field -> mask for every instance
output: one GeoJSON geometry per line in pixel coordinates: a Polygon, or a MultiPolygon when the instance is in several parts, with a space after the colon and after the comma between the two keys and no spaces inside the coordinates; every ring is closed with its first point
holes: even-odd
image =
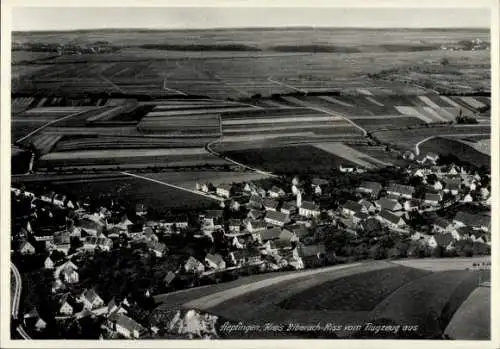
{"type": "Polygon", "coordinates": [[[461,136],[461,138],[476,135],[488,136],[491,131],[491,127],[484,125],[459,125],[455,126],[449,126],[425,128],[403,129],[398,129],[386,131],[379,131],[373,132],[373,136],[381,141],[393,144],[402,149],[407,150],[415,151],[416,144],[430,137],[439,136],[443,137],[446,136],[452,136],[456,137],[461,136]]]}
{"type": "Polygon", "coordinates": [[[446,155],[449,154],[453,154],[463,161],[467,162],[479,167],[484,166],[490,169],[491,163],[491,158],[489,155],[475,149],[472,146],[455,139],[440,137],[431,139],[421,144],[420,148],[423,153],[433,152],[446,155]]]}
{"type": "Polygon", "coordinates": [[[382,166],[391,166],[391,163],[386,163],[368,155],[358,151],[357,150],[346,145],[341,143],[320,143],[312,144],[316,147],[320,149],[335,155],[346,159],[351,162],[356,164],[361,167],[365,168],[370,169],[382,166]]]}
{"type": "Polygon", "coordinates": [[[17,64],[35,61],[42,59],[46,59],[57,56],[57,54],[50,52],[42,52],[22,51],[12,51],[12,55],[11,62],[13,64],[17,64]]]}
{"type": "Polygon", "coordinates": [[[474,137],[470,138],[469,137],[462,139],[456,139],[456,141],[459,141],[465,144],[470,146],[479,152],[485,155],[491,156],[491,140],[488,136],[488,138],[485,138],[485,136],[481,136],[483,137],[481,138],[474,139],[474,137]]]}
{"type": "Polygon", "coordinates": [[[225,156],[231,159],[251,166],[278,174],[294,173],[298,174],[329,173],[334,169],[338,169],[341,164],[345,166],[348,165],[354,166],[357,165],[345,159],[322,150],[310,145],[299,145],[295,146],[266,148],[259,148],[246,150],[221,152],[225,156]]]}
{"type": "Polygon", "coordinates": [[[93,198],[104,197],[127,200],[133,203],[142,203],[147,207],[153,207],[160,211],[165,209],[176,208],[189,209],[191,210],[205,208],[212,206],[215,201],[195,194],[141,179],[128,177],[129,178],[117,177],[116,178],[90,179],[56,180],[51,182],[51,185],[62,192],[66,193],[75,197],[84,198],[88,196],[93,198]]]}
{"type": "MultiPolygon", "coordinates": [[[[387,324],[417,326],[412,332],[401,329],[396,333],[375,333],[346,327],[333,333],[313,332],[314,337],[325,338],[339,337],[344,338],[394,338],[423,339],[440,338],[454,314],[478,285],[478,271],[452,270],[433,271],[410,268],[383,261],[371,261],[363,263],[322,268],[297,272],[263,275],[257,275],[232,282],[158,296],[156,300],[162,303],[158,308],[158,312],[173,311],[177,308],[197,309],[218,315],[223,319],[232,323],[242,321],[263,326],[267,322],[284,325],[294,322],[304,325],[334,323],[342,326],[349,325],[359,325],[363,327],[369,322],[376,324],[387,324]]],[[[280,336],[289,338],[308,337],[305,333],[284,331],[280,336]]],[[[223,338],[237,338],[245,333],[222,333],[223,338]]],[[[476,323],[485,324],[482,320],[474,319],[469,317],[467,321],[474,327],[476,323]]],[[[263,331],[258,332],[251,338],[264,338],[267,334],[263,331]]],[[[487,339],[490,331],[484,330],[481,339],[487,339]]]]}
{"type": "Polygon", "coordinates": [[[300,91],[342,91],[359,95],[413,94],[425,92],[425,88],[416,85],[425,80],[450,81],[450,88],[466,90],[472,87],[489,87],[489,51],[453,52],[440,50],[441,44],[466,38],[481,38],[489,41],[489,32],[480,30],[457,31],[435,30],[431,31],[413,30],[398,31],[374,30],[301,28],[265,30],[260,29],[193,31],[97,31],[81,33],[14,33],[14,40],[20,43],[35,40],[66,43],[74,39],[76,43],[88,43],[98,40],[108,41],[119,50],[109,54],[63,56],[33,63],[29,66],[43,64],[45,68],[24,74],[30,79],[16,80],[13,91],[30,90],[48,91],[57,88],[72,92],[102,91],[177,96],[187,94],[217,98],[245,98],[257,94],[265,96],[300,91]],[[446,68],[439,63],[445,56],[450,62],[446,68]],[[416,82],[412,85],[403,83],[409,79],[416,82]],[[416,71],[413,66],[421,67],[416,71]],[[387,81],[392,76],[397,78],[387,81]]]}
{"type": "Polygon", "coordinates": [[[227,162],[210,154],[203,148],[170,148],[168,149],[127,149],[105,150],[82,150],[76,151],[54,152],[44,155],[40,159],[40,167],[45,168],[69,167],[74,168],[81,167],[85,168],[118,167],[132,167],[135,165],[139,167],[175,167],[208,166],[219,166],[227,164],[227,162]]]}

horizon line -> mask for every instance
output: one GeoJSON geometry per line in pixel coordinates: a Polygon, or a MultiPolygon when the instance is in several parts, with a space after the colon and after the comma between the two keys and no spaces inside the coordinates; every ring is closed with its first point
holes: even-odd
{"type": "Polygon", "coordinates": [[[185,31],[208,30],[262,30],[285,29],[347,29],[370,30],[387,30],[391,29],[414,30],[469,30],[473,29],[490,30],[491,28],[487,26],[455,27],[451,26],[435,27],[401,27],[397,26],[389,27],[365,26],[263,26],[261,27],[210,27],[188,28],[169,27],[161,28],[133,27],[107,27],[64,29],[38,29],[16,30],[10,31],[13,33],[20,33],[37,32],[41,33],[46,32],[66,32],[99,31],[127,30],[148,31],[185,31]]]}

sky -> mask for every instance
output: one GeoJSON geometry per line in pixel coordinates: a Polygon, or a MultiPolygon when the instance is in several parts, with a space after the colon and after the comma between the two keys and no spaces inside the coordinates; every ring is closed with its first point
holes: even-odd
{"type": "Polygon", "coordinates": [[[490,23],[490,11],[486,8],[322,8],[302,8],[292,7],[284,8],[242,7],[222,8],[208,7],[202,8],[174,7],[14,7],[12,13],[12,30],[17,31],[44,30],[65,30],[111,28],[185,29],[192,28],[274,27],[299,26],[332,27],[382,27],[386,28],[459,27],[477,27],[488,28],[490,23]]]}

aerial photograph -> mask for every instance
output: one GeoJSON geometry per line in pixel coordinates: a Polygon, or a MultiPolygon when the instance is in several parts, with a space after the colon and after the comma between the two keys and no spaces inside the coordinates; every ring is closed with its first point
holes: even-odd
{"type": "Polygon", "coordinates": [[[368,339],[491,340],[491,48],[489,8],[321,8],[309,7],[16,7],[12,8],[10,135],[11,159],[10,220],[10,340],[66,339],[70,340],[368,339]]]}

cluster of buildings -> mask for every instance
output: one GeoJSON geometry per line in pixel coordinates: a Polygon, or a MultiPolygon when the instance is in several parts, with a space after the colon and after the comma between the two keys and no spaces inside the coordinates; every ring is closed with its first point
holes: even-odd
{"type": "MultiPolygon", "coordinates": [[[[91,253],[97,250],[110,251],[124,235],[128,244],[143,243],[152,254],[159,258],[167,256],[170,251],[161,238],[166,234],[182,234],[189,230],[196,231],[194,236],[213,239],[216,233],[223,234],[228,248],[224,251],[213,251],[202,258],[189,256],[174,270],[169,270],[163,281],[168,287],[179,275],[188,274],[203,277],[247,267],[262,271],[290,270],[324,265],[336,258],[334,252],[327,249],[322,241],[312,237],[320,229],[332,226],[356,235],[360,232],[383,227],[430,248],[440,247],[450,252],[461,239],[490,245],[490,215],[485,213],[490,206],[489,179],[455,165],[437,166],[435,154],[429,154],[407,168],[403,179],[383,184],[375,181],[363,181],[351,189],[351,199],[340,203],[334,207],[324,207],[318,203],[329,185],[327,180],[313,177],[306,191],[305,182],[296,177],[289,183],[278,183],[267,189],[253,182],[234,185],[197,184],[195,189],[226,198],[222,209],[207,210],[198,214],[198,221],[193,223],[185,216],[172,216],[158,220],[148,220],[146,207],[139,202],[136,206],[136,217],[131,220],[122,212],[118,220],[116,215],[124,209],[112,206],[91,212],[87,203],[73,202],[63,195],[56,193],[37,194],[12,187],[12,201],[19,207],[12,236],[17,242],[14,249],[21,254],[46,253],[43,268],[54,271],[53,295],[59,307],[58,314],[61,318],[76,318],[102,316],[106,319],[104,329],[110,333],[128,338],[137,338],[147,331],[127,314],[127,300],[111,300],[106,305],[95,289],[85,290],[80,294],[69,293],[71,286],[79,283],[78,267],[72,260],[72,256],[79,253],[91,253]],[[428,231],[418,231],[409,224],[413,215],[438,212],[428,231]],[[475,214],[459,208],[462,204],[475,204],[478,209],[475,214]],[[456,205],[459,209],[452,217],[441,214],[456,205]]],[[[33,319],[34,310],[26,315],[33,319]]]]}

